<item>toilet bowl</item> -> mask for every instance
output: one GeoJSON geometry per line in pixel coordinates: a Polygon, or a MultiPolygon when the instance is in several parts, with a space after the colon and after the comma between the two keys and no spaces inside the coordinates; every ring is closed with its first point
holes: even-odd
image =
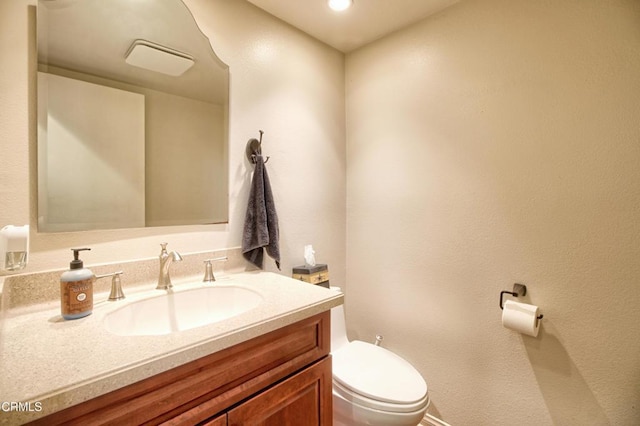
{"type": "Polygon", "coordinates": [[[408,362],[396,354],[382,347],[356,340],[351,342],[347,339],[343,305],[331,309],[331,333],[333,376],[333,426],[373,425],[388,426],[417,426],[423,418],[429,404],[428,387],[420,373],[408,362]]]}

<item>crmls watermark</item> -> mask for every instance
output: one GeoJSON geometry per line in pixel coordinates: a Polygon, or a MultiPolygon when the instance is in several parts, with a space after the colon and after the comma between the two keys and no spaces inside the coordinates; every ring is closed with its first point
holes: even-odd
{"type": "Polygon", "coordinates": [[[0,402],[0,412],[38,412],[42,411],[43,407],[41,402],[22,402],[8,401],[0,402]]]}

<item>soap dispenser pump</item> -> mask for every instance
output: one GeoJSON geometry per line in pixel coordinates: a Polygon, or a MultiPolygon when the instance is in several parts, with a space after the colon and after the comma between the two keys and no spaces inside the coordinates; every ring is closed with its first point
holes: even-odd
{"type": "Polygon", "coordinates": [[[90,248],[81,248],[77,249],[71,249],[74,254],[74,258],[70,263],[70,269],[62,274],[60,282],[61,304],[61,313],[63,318],[67,320],[82,318],[91,314],[93,309],[93,283],[97,279],[90,269],[84,268],[83,263],[79,256],[80,251],[90,250],[90,248]]]}

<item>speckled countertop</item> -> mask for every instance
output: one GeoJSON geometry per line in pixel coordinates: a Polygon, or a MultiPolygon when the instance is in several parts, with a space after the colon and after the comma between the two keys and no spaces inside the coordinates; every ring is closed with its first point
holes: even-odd
{"type": "MultiPolygon", "coordinates": [[[[117,302],[99,301],[95,303],[93,314],[77,320],[65,321],[61,318],[59,301],[49,301],[4,315],[0,337],[0,403],[13,402],[32,402],[27,411],[9,411],[0,408],[0,424],[21,424],[125,386],[327,310],[342,303],[342,293],[303,283],[281,275],[263,272],[243,272],[219,277],[214,285],[235,285],[245,287],[261,294],[265,301],[255,308],[234,317],[201,327],[161,336],[118,336],[107,331],[103,323],[106,314],[130,302],[159,294],[151,287],[117,302]]],[[[201,275],[174,279],[174,291],[178,292],[202,286],[201,275]]]]}

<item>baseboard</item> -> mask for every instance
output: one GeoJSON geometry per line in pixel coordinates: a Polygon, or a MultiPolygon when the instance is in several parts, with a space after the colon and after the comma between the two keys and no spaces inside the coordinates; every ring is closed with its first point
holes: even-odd
{"type": "Polygon", "coordinates": [[[451,426],[451,425],[427,413],[422,420],[419,425],[422,426],[451,426]]]}

